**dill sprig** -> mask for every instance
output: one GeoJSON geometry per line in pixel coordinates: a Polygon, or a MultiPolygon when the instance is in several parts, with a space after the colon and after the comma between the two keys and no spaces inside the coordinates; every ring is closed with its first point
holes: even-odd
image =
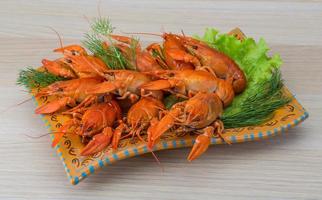
{"type": "Polygon", "coordinates": [[[167,109],[169,110],[173,105],[177,103],[185,100],[185,99],[177,97],[176,95],[171,94],[169,95],[163,99],[163,102],[166,108],[167,109]]]}
{"type": "MultiPolygon", "coordinates": [[[[131,42],[129,46],[129,52],[128,52],[130,56],[130,60],[136,61],[136,57],[137,49],[140,44],[139,45],[139,40],[140,39],[136,38],[133,37],[131,42]]],[[[136,63],[133,63],[131,67],[134,69],[132,70],[136,70],[136,63]]]]}
{"type": "Polygon", "coordinates": [[[164,54],[164,50],[161,46],[160,49],[161,47],[161,52],[158,51],[154,49],[152,51],[152,55],[155,59],[156,58],[160,59],[160,61],[159,65],[164,69],[168,69],[168,65],[167,67],[164,54]]]}
{"type": "Polygon", "coordinates": [[[113,31],[114,29],[111,24],[109,18],[95,18],[91,24],[91,30],[85,34],[85,40],[82,42],[85,47],[96,56],[102,59],[109,68],[114,69],[129,69],[133,70],[135,68],[122,53],[114,44],[112,40],[109,36],[113,31]],[[109,45],[105,47],[104,42],[108,40],[109,45]]]}
{"type": "Polygon", "coordinates": [[[84,46],[96,56],[100,58],[109,68],[114,69],[126,69],[125,64],[126,62],[123,58],[122,60],[122,56],[121,52],[114,47],[105,47],[103,43],[103,41],[97,34],[93,33],[89,33],[85,34],[85,39],[83,42],[84,46]]]}
{"type": "Polygon", "coordinates": [[[280,72],[277,70],[273,72],[273,73],[271,78],[259,83],[250,90],[254,91],[250,93],[253,94],[249,96],[239,105],[238,110],[234,109],[226,109],[222,118],[225,128],[233,128],[247,126],[252,126],[260,124],[268,120],[272,117],[275,110],[286,104],[290,102],[291,99],[283,94],[282,90],[283,86],[283,81],[282,81],[280,72]]]}
{"type": "Polygon", "coordinates": [[[103,35],[107,35],[112,33],[115,28],[112,25],[109,18],[103,18],[99,17],[101,18],[94,18],[94,19],[91,23],[91,29],[94,33],[103,35]]]}
{"type": "Polygon", "coordinates": [[[20,71],[17,80],[17,84],[20,85],[24,86],[28,89],[32,89],[38,87],[45,87],[57,81],[66,80],[64,78],[57,76],[45,71],[41,71],[28,67],[27,69],[23,70],[20,71]]]}

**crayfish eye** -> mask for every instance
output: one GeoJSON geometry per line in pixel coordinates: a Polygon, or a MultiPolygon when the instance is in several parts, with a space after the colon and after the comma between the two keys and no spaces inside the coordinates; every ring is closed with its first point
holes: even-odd
{"type": "Polygon", "coordinates": [[[85,131],[90,132],[94,129],[91,127],[90,127],[85,131]]]}
{"type": "Polygon", "coordinates": [[[174,77],[176,75],[173,73],[169,73],[169,77],[174,77]]]}

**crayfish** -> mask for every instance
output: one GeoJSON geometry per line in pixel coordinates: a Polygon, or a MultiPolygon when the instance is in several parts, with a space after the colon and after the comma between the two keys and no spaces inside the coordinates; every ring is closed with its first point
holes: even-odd
{"type": "Polygon", "coordinates": [[[196,131],[201,133],[197,138],[192,150],[188,157],[189,161],[193,160],[202,154],[208,147],[210,143],[212,135],[219,136],[223,138],[222,133],[224,129],[223,124],[219,119],[222,114],[223,110],[223,103],[219,96],[214,93],[202,92],[198,92],[197,94],[188,100],[175,104],[168,112],[168,113],[152,126],[148,129],[148,133],[149,137],[148,146],[150,149],[154,146],[156,141],[160,138],[163,133],[174,127],[178,128],[175,131],[182,130],[188,132],[192,132],[196,131]]]}
{"type": "Polygon", "coordinates": [[[209,72],[215,76],[222,79],[232,79],[233,89],[236,94],[241,93],[245,89],[247,81],[244,72],[240,68],[231,58],[224,54],[211,47],[206,43],[188,36],[182,35],[183,36],[170,33],[165,33],[161,35],[164,40],[162,48],[160,44],[153,43],[147,48],[152,52],[157,52],[156,60],[160,63],[167,66],[168,69],[177,70],[186,70],[188,69],[205,70],[209,72]]]}
{"type": "Polygon", "coordinates": [[[162,102],[156,98],[150,97],[143,97],[130,108],[127,114],[125,121],[121,123],[116,129],[115,134],[112,145],[113,149],[117,149],[117,146],[121,137],[124,138],[131,136],[133,137],[136,136],[142,141],[145,141],[141,136],[142,133],[147,130],[154,121],[160,117],[162,112],[165,108],[162,102]],[[125,132],[128,134],[124,136],[121,135],[125,132]]]}
{"type": "Polygon", "coordinates": [[[135,68],[111,70],[116,66],[110,67],[97,56],[88,54],[84,48],[78,45],[70,45],[53,50],[57,52],[62,53],[63,57],[52,61],[46,59],[42,61],[43,67],[50,73],[70,80],[59,81],[39,90],[35,97],[56,97],[52,101],[37,108],[35,112],[39,114],[48,114],[56,112],[70,116],[70,120],[63,125],[55,136],[53,146],[57,145],[61,140],[64,134],[72,133],[80,136],[86,145],[81,151],[80,155],[87,156],[107,149],[116,150],[122,139],[137,137],[142,143],[146,143],[151,152],[155,145],[165,132],[183,132],[197,135],[192,149],[187,159],[191,162],[205,152],[210,144],[212,137],[219,137],[228,143],[224,135],[224,125],[220,119],[224,109],[231,104],[236,94],[241,93],[247,85],[247,81],[243,71],[239,67],[230,57],[216,50],[206,43],[188,36],[169,33],[163,33],[163,44],[154,43],[143,49],[137,40],[131,37],[108,34],[109,40],[100,42],[104,50],[113,47],[135,68]],[[162,98],[170,94],[182,98],[182,102],[176,102],[168,111],[162,98]]]}
{"type": "Polygon", "coordinates": [[[214,92],[223,100],[224,106],[228,106],[232,101],[234,97],[234,92],[232,87],[231,80],[225,80],[217,78],[213,76],[209,73],[205,71],[201,70],[165,70],[161,71],[157,71],[150,74],[152,74],[159,79],[145,84],[141,86],[141,88],[152,91],[165,90],[184,98],[189,98],[198,92],[214,92]]]}
{"type": "Polygon", "coordinates": [[[80,135],[83,139],[90,138],[89,142],[81,152],[81,155],[85,156],[93,154],[103,150],[105,148],[110,144],[114,135],[114,132],[112,128],[114,124],[121,120],[121,109],[115,100],[105,102],[92,104],[91,106],[87,107],[83,107],[79,109],[69,113],[73,118],[66,122],[64,126],[60,128],[59,132],[55,136],[52,146],[56,146],[61,139],[64,134],[71,132],[75,134],[80,135]]]}

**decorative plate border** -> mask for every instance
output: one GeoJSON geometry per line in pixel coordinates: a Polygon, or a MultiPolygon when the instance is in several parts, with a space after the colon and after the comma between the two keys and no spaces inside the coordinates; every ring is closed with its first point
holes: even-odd
{"type": "MultiPolygon", "coordinates": [[[[62,144],[58,144],[55,148],[57,154],[62,162],[68,178],[71,183],[75,185],[88,176],[101,168],[105,166],[113,163],[119,160],[147,153],[149,152],[146,145],[140,145],[137,147],[131,147],[127,149],[113,153],[106,157],[102,160],[95,160],[90,164],[77,176],[71,174],[71,169],[69,169],[61,151],[60,146],[62,144]]],[[[229,142],[234,143],[238,143],[258,140],[268,138],[279,134],[285,132],[289,129],[299,124],[305,120],[309,115],[293,95],[293,101],[298,104],[298,108],[303,114],[297,118],[291,121],[286,121],[276,128],[269,129],[265,131],[251,132],[252,131],[242,134],[236,135],[232,135],[228,138],[227,138],[229,142]]],[[[186,147],[191,147],[194,143],[195,139],[191,137],[189,138],[168,140],[166,141],[161,141],[155,146],[153,150],[155,151],[167,149],[181,148],[186,147]]],[[[48,120],[47,120],[43,114],[41,117],[45,124],[48,130],[51,132],[54,130],[48,120]]],[[[222,140],[218,138],[212,138],[211,144],[223,144],[222,140]]],[[[38,106],[38,102],[33,95],[32,98],[35,106],[38,106]]],[[[54,136],[50,135],[52,141],[54,136]]],[[[289,91],[286,89],[287,93],[289,91]]]]}

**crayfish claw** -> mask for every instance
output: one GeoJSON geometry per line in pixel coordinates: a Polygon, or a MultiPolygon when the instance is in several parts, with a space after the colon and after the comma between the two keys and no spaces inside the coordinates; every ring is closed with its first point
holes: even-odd
{"type": "Polygon", "coordinates": [[[155,144],[155,143],[161,136],[175,125],[176,117],[181,113],[180,109],[173,109],[167,114],[159,121],[158,121],[155,119],[152,120],[150,124],[151,124],[148,130],[148,146],[151,150],[155,144]]]}
{"type": "Polygon", "coordinates": [[[37,108],[35,111],[36,114],[48,114],[53,113],[59,110],[64,107],[68,104],[73,101],[72,98],[68,97],[64,97],[64,98],[59,99],[48,103],[37,108]]]}
{"type": "Polygon", "coordinates": [[[121,122],[119,126],[115,129],[112,140],[112,147],[115,151],[118,148],[119,142],[121,139],[122,134],[127,128],[126,124],[122,122],[121,122]]]}
{"type": "Polygon", "coordinates": [[[104,129],[102,133],[95,135],[92,140],[88,143],[84,149],[83,148],[80,154],[82,156],[86,156],[91,155],[95,153],[99,152],[103,150],[110,144],[113,134],[112,128],[108,127],[104,129]]]}
{"type": "Polygon", "coordinates": [[[155,141],[153,137],[153,133],[155,132],[155,129],[158,123],[159,122],[157,118],[153,117],[155,118],[152,118],[150,122],[150,126],[147,131],[148,139],[148,140],[147,146],[151,151],[155,143],[155,141]]]}
{"type": "Polygon", "coordinates": [[[204,133],[198,136],[197,137],[194,144],[192,149],[188,156],[187,160],[190,161],[191,161],[197,158],[205,152],[208,148],[211,142],[211,137],[214,131],[214,128],[212,127],[207,127],[204,129],[204,133]]]}

